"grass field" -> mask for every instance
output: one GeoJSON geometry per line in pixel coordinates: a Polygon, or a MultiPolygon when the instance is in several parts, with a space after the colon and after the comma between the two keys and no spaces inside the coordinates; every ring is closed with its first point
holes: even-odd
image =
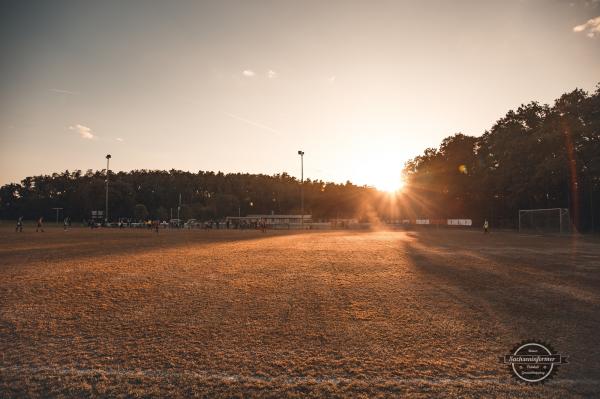
{"type": "Polygon", "coordinates": [[[22,235],[3,227],[0,238],[0,396],[223,397],[385,397],[389,396],[540,397],[591,397],[600,395],[600,242],[584,238],[541,237],[504,233],[485,235],[478,231],[425,230],[410,232],[322,232],[306,233],[238,231],[162,231],[157,235],[147,231],[119,230],[51,229],[37,235],[30,227],[22,235]],[[531,386],[517,383],[497,358],[509,352],[517,342],[531,338],[546,341],[571,360],[545,385],[531,386]]]}

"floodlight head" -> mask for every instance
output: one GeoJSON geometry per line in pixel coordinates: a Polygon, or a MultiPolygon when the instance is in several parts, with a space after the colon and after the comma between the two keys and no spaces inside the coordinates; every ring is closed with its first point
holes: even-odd
{"type": "Polygon", "coordinates": [[[110,159],[111,157],[110,153],[109,155],[108,153],[106,156],[106,159],[110,159]]]}
{"type": "Polygon", "coordinates": [[[299,150],[298,153],[298,155],[304,155],[304,151],[299,150]]]}

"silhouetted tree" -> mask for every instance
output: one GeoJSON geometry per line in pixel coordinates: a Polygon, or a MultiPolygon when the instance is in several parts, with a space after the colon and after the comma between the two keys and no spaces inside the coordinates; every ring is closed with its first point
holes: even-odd
{"type": "Polygon", "coordinates": [[[409,183],[407,211],[413,215],[433,217],[456,217],[467,216],[479,220],[487,218],[497,225],[515,227],[519,209],[560,207],[569,208],[574,223],[579,230],[590,230],[593,225],[598,226],[600,207],[598,188],[600,181],[600,84],[592,95],[578,89],[563,95],[551,106],[532,102],[509,112],[480,137],[470,137],[460,134],[444,139],[439,149],[427,149],[423,154],[407,162],[405,169],[409,183]]]}

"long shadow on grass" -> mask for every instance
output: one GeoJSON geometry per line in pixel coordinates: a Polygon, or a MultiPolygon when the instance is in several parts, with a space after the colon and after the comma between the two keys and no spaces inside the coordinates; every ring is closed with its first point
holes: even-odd
{"type": "Polygon", "coordinates": [[[551,280],[551,276],[541,268],[534,274],[520,275],[518,259],[513,263],[506,262],[498,263],[496,259],[478,253],[471,256],[441,251],[433,241],[418,235],[414,235],[415,240],[404,242],[404,249],[410,260],[417,275],[424,279],[439,300],[455,303],[462,311],[451,316],[468,322],[477,321],[486,326],[486,319],[490,328],[500,322],[503,331],[495,331],[496,335],[507,333],[511,336],[497,336],[497,343],[511,342],[514,346],[519,340],[538,339],[546,341],[572,357],[574,363],[564,368],[567,376],[597,379],[600,374],[600,347],[591,343],[596,341],[597,333],[600,328],[600,308],[597,303],[584,300],[545,288],[544,284],[551,280]]]}

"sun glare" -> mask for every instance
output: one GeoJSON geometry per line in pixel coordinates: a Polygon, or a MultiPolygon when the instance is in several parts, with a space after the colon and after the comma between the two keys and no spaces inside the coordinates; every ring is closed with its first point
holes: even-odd
{"type": "Polygon", "coordinates": [[[392,169],[390,170],[378,171],[377,175],[373,177],[373,183],[374,187],[381,191],[390,193],[399,192],[403,190],[405,183],[399,171],[392,169]]]}
{"type": "Polygon", "coordinates": [[[399,179],[397,180],[399,181],[392,181],[394,180],[379,183],[375,185],[375,186],[378,190],[390,193],[399,192],[403,190],[404,186],[404,182],[399,179]]]}
{"type": "Polygon", "coordinates": [[[394,193],[402,191],[405,185],[404,177],[402,171],[403,162],[399,160],[397,155],[391,155],[389,156],[381,151],[377,155],[369,156],[365,156],[365,163],[357,163],[353,165],[352,174],[352,179],[360,185],[363,184],[376,188],[377,190],[389,193],[394,193]]]}
{"type": "Polygon", "coordinates": [[[388,127],[378,133],[374,131],[373,135],[377,137],[377,141],[367,136],[359,135],[353,141],[351,149],[362,154],[359,162],[352,162],[345,171],[350,180],[359,185],[366,185],[375,188],[380,191],[390,193],[394,193],[402,191],[405,187],[405,178],[403,170],[406,161],[411,157],[409,153],[405,153],[407,145],[403,140],[403,136],[392,134],[392,128],[388,127]]]}

